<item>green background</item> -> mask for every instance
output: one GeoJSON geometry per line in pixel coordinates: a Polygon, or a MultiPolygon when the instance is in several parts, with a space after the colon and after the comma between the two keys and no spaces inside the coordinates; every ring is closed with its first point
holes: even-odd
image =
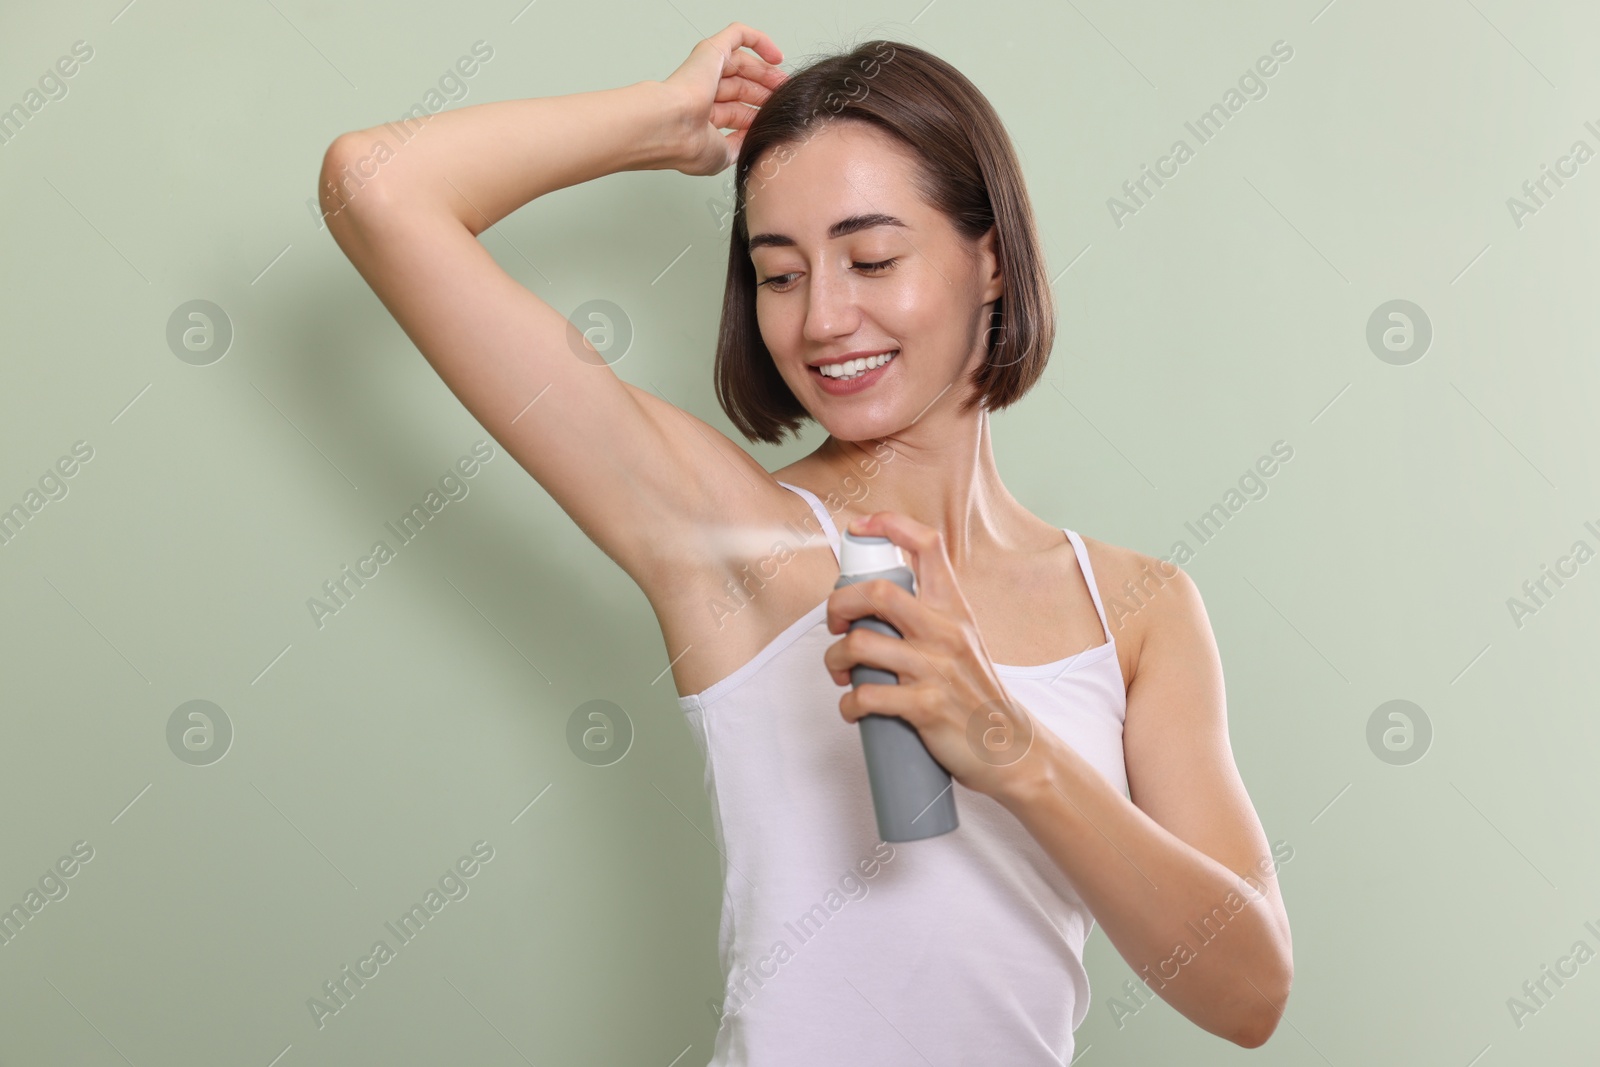
{"type": "MultiPolygon", "coordinates": [[[[1519,628],[1506,601],[1600,525],[1593,328],[1600,161],[1590,161],[1519,227],[1506,202],[1600,124],[1599,13],[1586,3],[1178,3],[716,5],[688,0],[605,3],[107,3],[6,6],[0,38],[0,107],[17,104],[79,39],[94,53],[0,150],[4,361],[0,361],[0,508],[17,503],[78,440],[94,455],[1,552],[0,906],[11,907],[79,840],[94,854],[0,954],[0,1064],[705,1064],[713,1042],[719,866],[696,748],[676,706],[661,636],[643,594],[499,447],[469,489],[320,630],[305,605],[485,435],[418,354],[308,209],[324,150],[338,133],[399,118],[481,39],[494,51],[450,106],[605,88],[669,75],[699,38],[741,20],[772,35],[788,63],[879,36],[928,47],[970,76],[1003,116],[1025,166],[1059,304],[1061,328],[1046,380],[992,427],[1001,472],[1019,500],[1048,521],[1161,556],[1279,439],[1295,454],[1187,566],[1204,596],[1226,667],[1232,748],[1269,837],[1295,849],[1279,874],[1293,928],[1297,979],[1282,1026],[1260,1051],[1228,1045],[1158,1001],[1118,1021],[1112,1000],[1133,972],[1098,930],[1086,949],[1094,996],[1076,1043],[1082,1064],[1575,1064],[1595,1061],[1600,962],[1589,962],[1519,1027],[1506,1002],[1600,923],[1596,705],[1600,562],[1590,561],[1519,628]],[[320,1030],[305,1004],[479,840],[495,850],[469,888],[320,1030]],[[1280,39],[1294,54],[1145,206],[1117,226],[1106,202],[1158,157],[1280,39]],[[596,768],[568,748],[567,721],[591,699],[624,708],[634,735],[624,759],[596,768]],[[224,759],[195,767],[168,747],[168,719],[197,698],[220,706],[234,731],[224,759]],[[197,367],[168,347],[168,319],[196,298],[222,307],[234,335],[224,358],[197,367]],[[1394,766],[1368,746],[1368,719],[1395,698],[1421,707],[1433,729],[1424,759],[1394,766]],[[1368,318],[1396,298],[1422,308],[1433,338],[1422,358],[1396,366],[1367,345],[1368,318]]],[[[726,178],[639,171],[560,191],[515,213],[481,238],[509,273],[564,313],[597,298],[625,308],[637,336],[617,371],[728,431],[710,376],[728,234],[713,208],[726,178]]],[[[820,443],[814,425],[801,442],[753,451],[772,470],[820,443]]]]}

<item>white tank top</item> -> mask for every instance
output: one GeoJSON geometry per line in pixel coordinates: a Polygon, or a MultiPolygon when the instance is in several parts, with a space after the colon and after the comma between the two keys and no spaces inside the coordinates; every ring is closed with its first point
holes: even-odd
{"type": "MultiPolygon", "coordinates": [[[[878,837],[858,726],[841,719],[837,704],[849,687],[835,685],[823,664],[823,652],[840,637],[827,631],[825,601],[796,620],[739,669],[702,692],[678,698],[701,754],[724,884],[718,948],[726,985],[711,1067],[805,1067],[853,1063],[913,1067],[989,1064],[1028,1067],[1068,1063],[1091,996],[1081,951],[1095,921],[1067,878],[1010,812],[988,796],[953,783],[960,826],[936,837],[890,845],[878,837]]],[[[1106,642],[1051,664],[995,667],[1010,694],[1089,762],[1115,788],[1128,795],[1122,740],[1126,695],[1119,662],[1085,546],[1076,532],[1064,529],[1086,578],[1106,642]]],[[[821,500],[804,488],[779,482],[808,501],[837,557],[840,535],[821,500]]]]}

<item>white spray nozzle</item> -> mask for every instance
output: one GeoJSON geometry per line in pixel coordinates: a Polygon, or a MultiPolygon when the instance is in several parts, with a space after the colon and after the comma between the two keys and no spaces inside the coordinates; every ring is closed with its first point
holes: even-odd
{"type": "Polygon", "coordinates": [[[847,531],[841,534],[840,571],[843,576],[870,573],[907,565],[901,549],[886,537],[852,534],[847,531]]]}

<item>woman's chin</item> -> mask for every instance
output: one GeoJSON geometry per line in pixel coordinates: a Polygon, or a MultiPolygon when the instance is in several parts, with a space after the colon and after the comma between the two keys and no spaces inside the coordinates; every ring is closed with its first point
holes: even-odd
{"type": "Polygon", "coordinates": [[[910,413],[903,415],[898,406],[889,398],[883,402],[847,411],[840,410],[838,405],[825,404],[812,416],[828,434],[839,441],[850,442],[870,441],[890,436],[904,429],[911,417],[910,413]]]}

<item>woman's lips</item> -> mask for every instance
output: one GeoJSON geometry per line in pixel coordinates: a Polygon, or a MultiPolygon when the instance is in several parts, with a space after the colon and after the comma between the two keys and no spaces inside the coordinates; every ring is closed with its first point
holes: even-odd
{"type": "Polygon", "coordinates": [[[884,373],[899,362],[899,349],[886,363],[849,379],[836,378],[825,375],[816,367],[810,367],[809,372],[817,378],[822,389],[831,395],[839,396],[855,394],[869,388],[883,377],[884,373]]]}

